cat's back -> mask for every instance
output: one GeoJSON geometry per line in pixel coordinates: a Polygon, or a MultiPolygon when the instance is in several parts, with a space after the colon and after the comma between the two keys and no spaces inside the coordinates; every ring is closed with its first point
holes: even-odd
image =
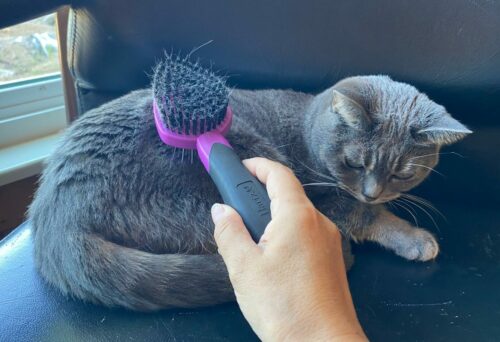
{"type": "Polygon", "coordinates": [[[300,131],[304,114],[315,96],[308,94],[291,90],[266,89],[264,90],[240,90],[236,89],[231,92],[230,99],[230,104],[234,112],[235,120],[233,127],[234,130],[244,130],[248,127],[250,127],[264,137],[268,138],[276,144],[281,144],[285,141],[290,142],[296,140],[296,135],[300,135],[300,131]]]}
{"type": "Polygon", "coordinates": [[[99,149],[103,152],[114,150],[116,146],[109,146],[99,144],[122,142],[121,146],[125,148],[132,146],[126,143],[132,138],[132,135],[140,133],[148,124],[153,122],[151,112],[146,110],[151,107],[151,95],[149,90],[138,90],[101,106],[84,114],[69,127],[63,136],[60,146],[54,155],[66,154],[69,152],[73,153],[90,148],[93,150],[99,149]]]}
{"type": "Polygon", "coordinates": [[[139,152],[142,142],[148,141],[150,135],[152,135],[154,123],[151,111],[151,95],[149,90],[139,90],[103,105],[84,114],[70,126],[64,134],[59,144],[48,163],[46,173],[51,173],[62,170],[70,164],[74,170],[80,166],[89,172],[95,172],[96,177],[99,172],[108,172],[113,168],[118,167],[120,163],[125,162],[139,152]]]}
{"type": "Polygon", "coordinates": [[[253,90],[237,89],[233,89],[230,96],[230,104],[236,112],[244,114],[247,116],[251,113],[271,112],[280,114],[281,113],[294,112],[307,106],[313,98],[313,95],[288,89],[289,90],[273,89],[253,90]]]}
{"type": "Polygon", "coordinates": [[[34,219],[36,228],[36,217],[45,217],[47,213],[53,211],[46,206],[72,206],[72,212],[88,210],[103,210],[98,207],[108,207],[111,201],[115,202],[125,189],[140,183],[138,179],[144,172],[142,165],[152,163],[152,156],[161,144],[156,134],[151,107],[151,90],[138,90],[86,113],[72,124],[64,133],[57,148],[48,160],[42,175],[40,185],[30,209],[30,217],[34,219]]]}

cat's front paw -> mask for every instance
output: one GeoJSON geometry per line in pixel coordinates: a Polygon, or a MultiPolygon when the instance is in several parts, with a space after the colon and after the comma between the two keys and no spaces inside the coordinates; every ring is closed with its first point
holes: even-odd
{"type": "Polygon", "coordinates": [[[418,228],[415,228],[406,238],[404,242],[395,252],[399,255],[409,260],[413,260],[426,261],[434,259],[438,255],[439,251],[439,246],[434,236],[426,230],[418,228]]]}

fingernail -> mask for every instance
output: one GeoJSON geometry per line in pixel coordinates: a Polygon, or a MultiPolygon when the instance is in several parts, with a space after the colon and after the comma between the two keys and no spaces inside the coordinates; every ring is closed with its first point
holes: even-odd
{"type": "Polygon", "coordinates": [[[225,212],[224,206],[218,203],[216,203],[212,206],[211,211],[212,218],[215,224],[224,216],[224,210],[225,212]]]}

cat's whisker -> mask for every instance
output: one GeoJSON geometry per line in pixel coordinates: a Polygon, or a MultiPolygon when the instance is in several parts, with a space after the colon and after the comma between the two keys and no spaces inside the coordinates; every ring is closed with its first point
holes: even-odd
{"type": "Polygon", "coordinates": [[[439,175],[445,178],[446,178],[446,176],[440,172],[431,167],[429,167],[425,165],[418,164],[412,163],[408,163],[408,165],[413,166],[421,167],[430,170],[432,172],[434,172],[439,175]]]}
{"type": "Polygon", "coordinates": [[[416,226],[419,226],[417,216],[418,216],[416,212],[411,206],[412,205],[407,204],[403,201],[400,200],[402,199],[397,199],[396,202],[397,203],[401,204],[399,205],[404,205],[407,209],[408,207],[407,211],[411,212],[413,218],[416,226]]]}
{"type": "Polygon", "coordinates": [[[300,163],[306,168],[310,171],[317,175],[326,179],[330,181],[332,181],[336,182],[336,180],[332,177],[324,174],[316,170],[315,170],[307,165],[302,161],[298,159],[295,159],[300,163]]]}
{"type": "Polygon", "coordinates": [[[178,148],[174,148],[172,155],[169,162],[169,169],[170,169],[173,163],[174,158],[175,160],[175,156],[177,149],[178,148]]]}
{"type": "Polygon", "coordinates": [[[294,145],[293,143],[288,143],[290,144],[285,144],[277,146],[274,148],[278,149],[289,146],[294,145]]]}
{"type": "Polygon", "coordinates": [[[438,211],[430,202],[424,199],[414,195],[402,193],[401,196],[402,197],[409,199],[424,205],[428,207],[432,210],[434,211],[438,211]]]}
{"type": "Polygon", "coordinates": [[[409,159],[410,161],[416,159],[422,158],[430,156],[443,155],[454,155],[458,156],[462,158],[466,158],[464,156],[456,152],[442,152],[438,153],[428,154],[416,156],[409,159]]]}
{"type": "Polygon", "coordinates": [[[337,195],[340,195],[339,190],[342,190],[346,192],[352,196],[356,198],[356,195],[354,191],[348,187],[344,185],[339,183],[319,182],[317,183],[307,183],[302,185],[305,186],[310,186],[308,185],[315,186],[323,186],[334,187],[336,191],[337,195]]]}
{"type": "Polygon", "coordinates": [[[412,213],[416,216],[418,216],[417,212],[412,207],[412,206],[401,198],[397,199],[397,201],[398,203],[407,205],[407,206],[412,213]]]}
{"type": "Polygon", "coordinates": [[[401,194],[402,197],[407,198],[422,205],[426,207],[443,218],[446,222],[448,221],[445,215],[432,204],[432,203],[425,199],[414,195],[408,194],[401,194]]]}
{"type": "Polygon", "coordinates": [[[385,203],[388,204],[390,208],[395,209],[397,209],[396,203],[393,202],[396,200],[393,200],[385,203]]]}
{"type": "Polygon", "coordinates": [[[316,183],[308,183],[302,184],[303,187],[310,186],[324,186],[333,187],[337,187],[337,184],[333,183],[318,182],[316,183]]]}
{"type": "Polygon", "coordinates": [[[356,198],[357,198],[355,191],[350,188],[347,186],[342,184],[338,184],[337,188],[341,188],[340,189],[345,191],[351,195],[352,196],[356,198]]]}
{"type": "Polygon", "coordinates": [[[449,222],[448,221],[447,217],[430,202],[422,198],[415,196],[411,199],[420,203],[425,206],[431,210],[435,213],[439,215],[447,222],[449,222]]]}
{"type": "Polygon", "coordinates": [[[350,192],[354,194],[355,193],[356,193],[355,191],[348,186],[344,184],[339,184],[340,187],[348,189],[350,192]]]}
{"type": "Polygon", "coordinates": [[[403,209],[409,213],[412,217],[416,226],[418,227],[418,221],[415,215],[409,210],[407,206],[404,205],[396,199],[397,200],[392,201],[393,204],[403,209]]]}
{"type": "Polygon", "coordinates": [[[440,229],[432,215],[424,208],[418,204],[414,202],[413,202],[407,198],[402,197],[401,200],[407,203],[408,203],[409,206],[413,205],[415,206],[424,212],[431,220],[438,231],[441,232],[440,229]]]}
{"type": "MultiPolygon", "coordinates": [[[[317,179],[312,177],[308,177],[312,182],[313,183],[322,183],[335,184],[331,182],[326,182],[322,179],[317,179]]],[[[306,184],[310,184],[308,183],[303,183],[306,184]]]]}
{"type": "Polygon", "coordinates": [[[423,205],[431,210],[437,214],[438,214],[444,218],[445,219],[447,218],[435,207],[430,202],[425,199],[414,195],[406,194],[401,194],[401,197],[407,198],[415,202],[417,202],[423,205]]]}
{"type": "Polygon", "coordinates": [[[463,155],[457,152],[453,152],[454,151],[450,152],[444,152],[441,154],[449,154],[457,156],[461,158],[465,158],[463,159],[467,158],[463,155]]]}
{"type": "Polygon", "coordinates": [[[433,224],[439,233],[441,233],[440,227],[439,226],[434,218],[431,213],[427,212],[429,211],[425,209],[425,208],[418,204],[414,202],[408,201],[408,199],[405,200],[411,203],[417,207],[421,210],[430,218],[433,223],[433,224]]]}

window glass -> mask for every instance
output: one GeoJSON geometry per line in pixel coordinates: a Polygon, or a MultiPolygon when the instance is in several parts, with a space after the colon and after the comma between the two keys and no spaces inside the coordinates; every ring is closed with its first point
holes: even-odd
{"type": "Polygon", "coordinates": [[[60,71],[58,55],[58,45],[56,31],[55,14],[51,14],[27,22],[6,28],[0,30],[0,84],[50,74],[60,71]]]}

